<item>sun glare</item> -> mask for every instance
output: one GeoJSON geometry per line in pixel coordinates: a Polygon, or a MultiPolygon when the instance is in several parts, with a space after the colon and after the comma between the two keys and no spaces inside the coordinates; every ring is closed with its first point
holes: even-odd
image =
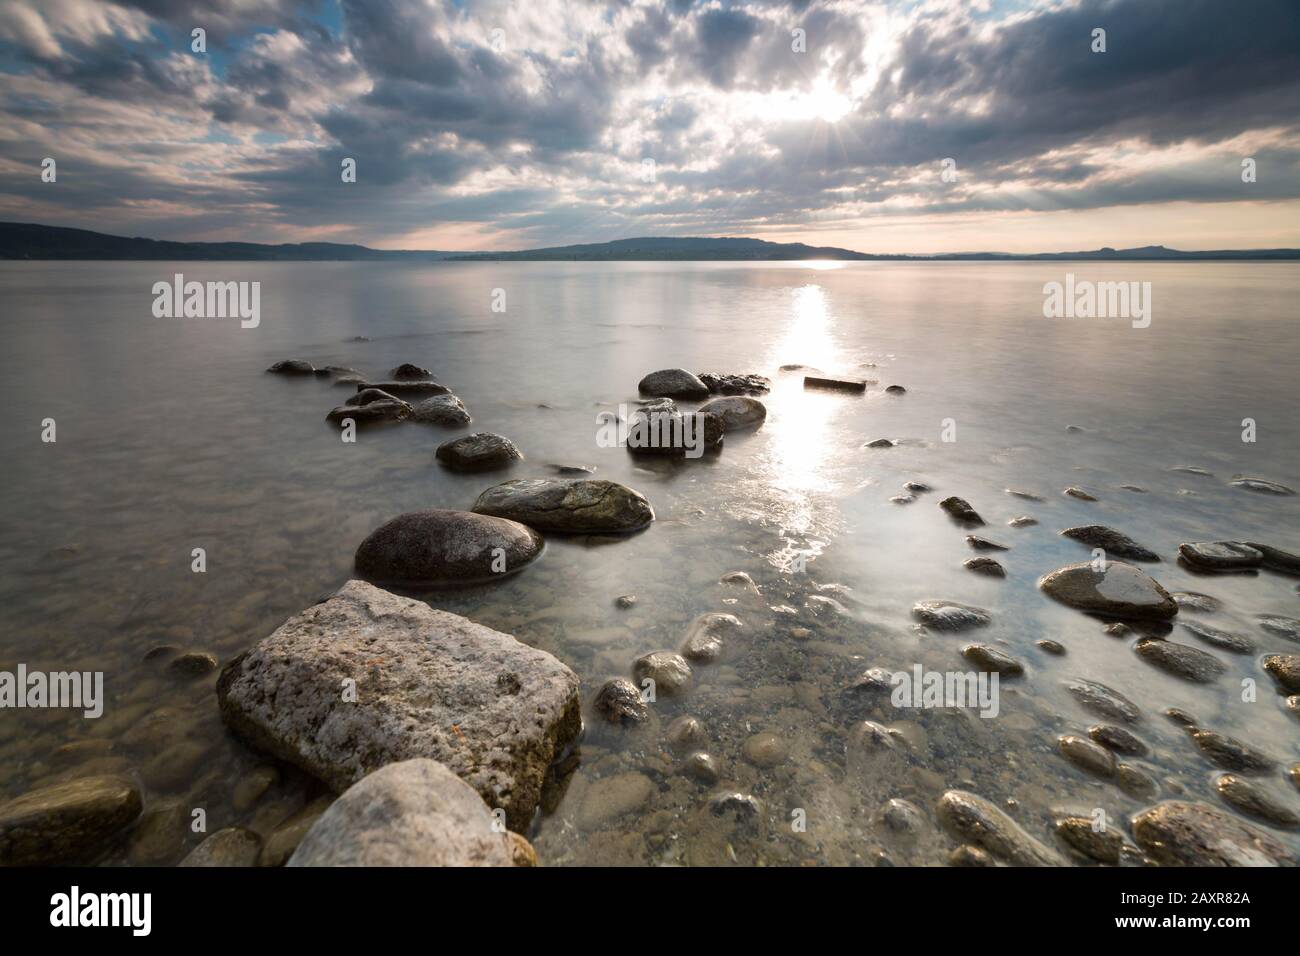
{"type": "Polygon", "coordinates": [[[764,111],[781,119],[805,120],[816,119],[828,123],[836,123],[851,111],[853,105],[849,97],[835,90],[825,79],[817,81],[810,91],[789,91],[771,95],[764,111]]]}

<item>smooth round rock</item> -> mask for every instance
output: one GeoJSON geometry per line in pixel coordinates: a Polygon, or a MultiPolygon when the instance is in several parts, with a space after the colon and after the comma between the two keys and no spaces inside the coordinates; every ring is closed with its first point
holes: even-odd
{"type": "Polygon", "coordinates": [[[1200,639],[1214,646],[1233,653],[1248,654],[1255,652],[1255,645],[1247,638],[1193,621],[1181,621],[1181,626],[1200,639]]]}
{"type": "Polygon", "coordinates": [[[1059,855],[1024,831],[1018,824],[988,800],[968,792],[949,789],[939,800],[936,807],[936,815],[942,827],[956,838],[979,848],[999,859],[1017,866],[1053,866],[1062,863],[1059,855]]]}
{"type": "Polygon", "coordinates": [[[1081,679],[1075,679],[1064,682],[1065,687],[1083,708],[1102,717],[1132,723],[1139,719],[1140,711],[1136,704],[1120,693],[1100,683],[1081,679]]]}
{"type": "Polygon", "coordinates": [[[680,655],[667,651],[658,651],[642,655],[633,662],[633,672],[637,684],[643,687],[645,681],[650,680],[654,682],[656,694],[673,695],[688,690],[693,683],[693,675],[689,663],[680,655]]]}
{"type": "Polygon", "coordinates": [[[557,478],[513,480],[491,487],[480,494],[473,505],[474,512],[513,520],[543,531],[565,533],[628,533],[642,529],[654,521],[654,510],[644,495],[623,485],[603,479],[568,480],[557,478]]]}
{"type": "Polygon", "coordinates": [[[1215,779],[1215,789],[1224,801],[1239,811],[1281,829],[1293,829],[1300,825],[1300,817],[1289,807],[1259,784],[1243,776],[1227,773],[1215,779]]]}
{"type": "Polygon", "coordinates": [[[1278,615],[1258,615],[1260,627],[1272,634],[1282,637],[1293,642],[1300,643],[1300,620],[1278,615]]]}
{"type": "Polygon", "coordinates": [[[918,603],[912,607],[912,616],[928,627],[943,631],[954,631],[989,625],[991,618],[989,612],[977,607],[945,601],[927,601],[918,603]]]}
{"type": "Polygon", "coordinates": [[[82,863],[112,837],[141,815],[142,803],[140,791],[132,781],[119,776],[89,776],[28,792],[0,806],[0,866],[42,866],[82,863]]]}
{"type": "Polygon", "coordinates": [[[1153,639],[1139,641],[1134,648],[1135,653],[1146,662],[1174,676],[1196,683],[1210,683],[1226,672],[1227,666],[1218,658],[1200,649],[1166,640],[1153,639]]]}
{"type": "Polygon", "coordinates": [[[1274,770],[1276,763],[1272,758],[1244,742],[1225,734],[1215,731],[1191,727],[1190,732],[1194,743],[1210,761],[1227,770],[1250,775],[1268,774],[1274,770]]]}
{"type": "Polygon", "coordinates": [[[1227,571],[1249,569],[1259,567],[1263,560],[1263,553],[1241,542],[1220,541],[1185,543],[1179,545],[1179,553],[1186,562],[1199,569],[1217,571],[1227,571]]]}
{"type": "Polygon", "coordinates": [[[1156,581],[1134,566],[1116,561],[1106,561],[1104,571],[1098,570],[1093,562],[1083,562],[1063,567],[1040,578],[1038,585],[1045,593],[1062,603],[1080,610],[1115,617],[1139,619],[1167,620],[1177,614],[1178,606],[1166,590],[1156,581]]]}
{"type": "Polygon", "coordinates": [[[416,402],[412,407],[411,417],[414,421],[431,424],[456,427],[470,424],[472,419],[462,400],[452,394],[439,394],[416,402]]]}
{"type": "Polygon", "coordinates": [[[962,655],[985,671],[998,673],[1003,676],[1018,676],[1024,673],[1023,664],[1008,654],[993,646],[986,644],[968,644],[961,649],[962,655]]]}
{"type": "Polygon", "coordinates": [[[394,379],[405,380],[412,380],[431,379],[434,375],[429,369],[418,366],[411,363],[402,363],[389,372],[390,377],[394,379]]]}
{"type": "Polygon", "coordinates": [[[1141,756],[1148,752],[1147,746],[1136,736],[1124,728],[1113,725],[1102,724],[1089,727],[1088,734],[1096,742],[1115,752],[1132,756],[1141,756]]]}
{"type": "Polygon", "coordinates": [[[435,457],[449,467],[461,471],[483,471],[506,467],[514,462],[522,460],[523,456],[513,442],[503,436],[486,432],[479,432],[457,438],[439,445],[436,450],[435,457]]]}
{"type": "Polygon", "coordinates": [[[525,567],[540,555],[544,543],[541,535],[530,527],[503,518],[450,510],[431,510],[400,515],[373,531],[356,550],[355,563],[357,573],[371,582],[415,589],[475,584],[499,580],[525,567]]]}
{"type": "Polygon", "coordinates": [[[759,768],[771,768],[781,765],[788,759],[789,753],[785,741],[774,733],[760,733],[747,738],[742,746],[742,753],[746,761],[759,768]]]}
{"type": "Polygon", "coordinates": [[[651,396],[690,399],[706,399],[710,393],[707,385],[694,374],[680,368],[671,368],[648,373],[639,383],[638,389],[641,394],[651,396]]]}
{"type": "Polygon", "coordinates": [[[1282,484],[1264,479],[1251,477],[1242,477],[1232,481],[1231,486],[1258,493],[1282,496],[1287,496],[1296,494],[1295,490],[1282,484]]]}
{"type": "Polygon", "coordinates": [[[1099,777],[1108,778],[1115,776],[1117,761],[1112,753],[1089,739],[1073,735],[1064,735],[1058,738],[1058,750],[1070,762],[1080,769],[1099,777]]]}
{"type": "Polygon", "coordinates": [[[940,501],[939,506],[956,521],[962,524],[983,526],[985,522],[966,500],[956,496],[951,496],[940,501]]]}
{"type": "Polygon", "coordinates": [[[765,420],[767,412],[765,405],[759,400],[745,396],[730,396],[713,399],[700,406],[699,411],[719,415],[725,431],[733,431],[754,428],[762,424],[765,420]]]}
{"type": "Polygon", "coordinates": [[[744,625],[735,615],[715,612],[701,615],[692,622],[688,630],[687,636],[681,648],[681,653],[687,660],[699,663],[712,663],[722,656],[726,637],[739,631],[744,625]]]}
{"type": "Polygon", "coordinates": [[[378,399],[363,405],[344,405],[335,407],[327,415],[327,422],[343,427],[350,421],[358,427],[366,425],[401,422],[410,417],[412,410],[410,405],[397,399],[378,399]]]}
{"type": "Polygon", "coordinates": [[[703,724],[698,718],[688,715],[683,715],[674,719],[667,727],[665,736],[668,744],[673,750],[678,751],[693,749],[706,745],[708,741],[708,736],[703,724]]]}
{"type": "Polygon", "coordinates": [[[251,867],[256,865],[263,845],[262,838],[256,833],[244,827],[226,827],[211,834],[182,860],[178,865],[184,867],[251,867]]]}
{"type": "Polygon", "coordinates": [[[1006,570],[997,560],[986,556],[981,556],[968,559],[963,562],[963,567],[975,573],[991,577],[1006,578],[1006,570]]]}

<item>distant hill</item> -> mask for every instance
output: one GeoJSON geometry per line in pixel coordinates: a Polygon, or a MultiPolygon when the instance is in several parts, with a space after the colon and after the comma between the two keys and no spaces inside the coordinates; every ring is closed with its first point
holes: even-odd
{"type": "Polygon", "coordinates": [[[0,259],[59,260],[296,261],[639,261],[662,260],[693,261],[785,261],[818,259],[868,261],[1031,261],[1040,260],[1097,261],[1300,260],[1300,249],[1231,250],[1187,252],[1159,246],[1070,252],[1025,254],[978,252],[927,255],[862,253],[846,249],[731,237],[652,237],[504,252],[470,252],[379,250],[360,245],[323,242],[275,245],[239,242],[182,242],[113,236],[86,230],[25,223],[0,222],[0,259]]]}

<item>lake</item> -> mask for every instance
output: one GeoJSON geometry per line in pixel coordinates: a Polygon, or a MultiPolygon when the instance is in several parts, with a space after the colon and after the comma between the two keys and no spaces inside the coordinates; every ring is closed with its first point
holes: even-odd
{"type": "MultiPolygon", "coordinates": [[[[1296,812],[1300,799],[1282,771],[1300,759],[1300,725],[1258,662],[1262,654],[1300,650],[1257,616],[1299,616],[1298,578],[1276,573],[1200,574],[1176,560],[1180,542],[1246,539],[1300,552],[1300,497],[1259,494],[1229,484],[1238,474],[1300,484],[1300,266],[1289,263],[492,263],[0,263],[6,495],[0,509],[0,669],[103,671],[106,703],[98,720],[60,709],[6,711],[0,720],[0,799],[76,774],[125,771],[144,782],[146,820],[102,862],[175,863],[202,838],[181,823],[203,808],[208,832],[238,823],[268,835],[322,794],[318,784],[249,750],[222,727],[213,690],[216,675],[180,678],[147,653],[160,645],[211,652],[223,663],[350,578],[357,544],[391,516],[428,508],[467,509],[481,490],[506,478],[555,475],[552,465],[585,465],[648,496],[658,520],[631,538],[550,538],[540,560],[498,584],[424,598],[555,655],[582,676],[584,699],[646,651],[676,648],[698,614],[732,612],[745,626],[723,663],[697,668],[690,693],[656,701],[647,725],[627,731],[593,723],[550,786],[530,836],[544,864],[939,864],[957,844],[934,824],[935,801],[953,787],[985,796],[1046,844],[1058,815],[1103,812],[1114,823],[1163,798],[1218,804],[1216,767],[1163,711],[1173,707],[1272,756],[1279,768],[1256,782],[1296,812]],[[1225,653],[1176,624],[1168,639],[1214,653],[1225,671],[1202,685],[1169,674],[1133,653],[1137,638],[1046,598],[1038,576],[1093,555],[1059,530],[1084,523],[1114,526],[1162,556],[1144,568],[1169,590],[1208,593],[1222,606],[1178,616],[1249,638],[1255,653],[1225,653]],[[645,373],[672,367],[769,376],[766,424],[696,461],[654,464],[598,442],[598,415],[634,401],[645,373]],[[352,391],[321,378],[266,375],[272,362],[289,358],[352,367],[378,379],[402,361],[427,367],[466,404],[475,421],[462,429],[408,423],[364,432],[350,445],[324,417],[352,391]],[[957,707],[901,710],[853,685],[865,669],[973,671],[959,650],[972,640],[994,645],[1023,663],[1024,675],[1002,680],[996,717],[957,707]],[[1144,783],[1126,788],[1078,769],[1058,752],[1057,737],[1101,724],[1062,685],[1077,677],[1106,684],[1142,710],[1131,729],[1150,751],[1124,760],[1144,783]],[[260,325],[242,329],[237,319],[154,318],[152,285],[180,271],[189,280],[260,281],[260,325]],[[1044,317],[1044,284],[1077,280],[1151,282],[1151,321],[1044,317]],[[509,436],[526,456],[507,473],[453,474],[434,461],[438,443],[478,429],[509,436]],[[937,502],[960,495],[983,516],[1007,578],[983,577],[962,567],[975,553],[937,502]],[[953,600],[988,610],[990,625],[961,635],[917,628],[910,609],[921,600],[953,600]],[[713,768],[687,772],[666,741],[667,725],[684,714],[698,718],[713,768]],[[708,809],[719,790],[755,797],[759,824],[740,830],[708,809]],[[811,389],[786,364],[872,381],[863,395],[811,389]],[[893,743],[884,759],[855,756],[854,729],[869,719],[889,727],[893,743]],[[934,489],[896,503],[909,480],[934,489]],[[719,579],[738,570],[751,576],[755,589],[719,579]],[[206,572],[191,571],[193,549],[205,549],[206,572]],[[1073,485],[1097,501],[1063,495],[1073,485]]],[[[1297,852],[1295,832],[1251,821],[1297,852]]]]}

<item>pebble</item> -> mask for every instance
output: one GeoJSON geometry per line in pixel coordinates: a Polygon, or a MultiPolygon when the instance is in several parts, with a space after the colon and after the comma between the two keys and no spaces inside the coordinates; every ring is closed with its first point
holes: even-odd
{"type": "Polygon", "coordinates": [[[1180,621],[1181,626],[1200,639],[1212,645],[1234,653],[1250,654],[1256,651],[1254,643],[1245,637],[1192,621],[1180,621]]]}
{"type": "Polygon", "coordinates": [[[985,556],[969,558],[963,562],[963,567],[975,573],[991,577],[1005,578],[1007,576],[1005,568],[995,559],[985,556]]]}
{"type": "Polygon", "coordinates": [[[1019,866],[1052,866],[1062,863],[1059,855],[1024,831],[1019,825],[991,802],[970,792],[949,789],[939,800],[936,807],[936,814],[941,825],[956,838],[973,845],[1006,862],[1019,866]]]}
{"type": "Polygon", "coordinates": [[[583,794],[577,813],[576,821],[580,827],[586,830],[598,830],[621,817],[639,810],[648,803],[655,789],[654,785],[648,777],[638,772],[628,772],[593,781],[583,794]]]}
{"type": "Polygon", "coordinates": [[[1258,615],[1260,627],[1272,634],[1300,644],[1300,620],[1278,615],[1258,615]]]}
{"type": "Polygon", "coordinates": [[[666,729],[666,738],[669,745],[675,751],[695,749],[707,743],[708,737],[703,724],[698,718],[688,715],[681,715],[673,720],[666,729]]]}
{"type": "Polygon", "coordinates": [[[1111,778],[1116,774],[1117,763],[1114,754],[1088,739],[1074,735],[1064,735],[1058,738],[1058,750],[1069,762],[1084,771],[1103,778],[1111,778]]]}
{"type": "Polygon", "coordinates": [[[1018,676],[1024,673],[1023,663],[997,648],[987,644],[967,644],[961,650],[962,655],[982,669],[989,672],[995,672],[1003,676],[1018,676]]]}
{"type": "Polygon", "coordinates": [[[939,503],[941,508],[955,520],[961,523],[971,525],[984,525],[985,523],[981,516],[972,508],[970,504],[960,497],[950,496],[939,503]]]}
{"type": "Polygon", "coordinates": [[[977,607],[945,601],[926,601],[917,603],[912,609],[912,615],[924,625],[942,631],[954,631],[989,625],[991,618],[989,612],[977,607]]]}
{"type": "Polygon", "coordinates": [[[1284,496],[1295,495],[1295,490],[1287,486],[1264,479],[1248,477],[1242,477],[1232,481],[1230,484],[1235,487],[1260,493],[1284,496]]]}
{"type": "Polygon", "coordinates": [[[1300,817],[1281,801],[1257,783],[1237,774],[1225,773],[1215,779],[1215,789],[1224,801],[1244,814],[1260,819],[1274,826],[1285,829],[1293,829],[1300,825],[1300,817]]]}
{"type": "Polygon", "coordinates": [[[1009,550],[1009,547],[988,539],[979,536],[971,535],[966,537],[966,542],[973,550],[991,550],[1004,551],[1009,550]]]}
{"type": "Polygon", "coordinates": [[[1107,555],[1133,560],[1149,562],[1160,561],[1159,555],[1121,532],[1103,525],[1085,525],[1067,528],[1061,531],[1061,535],[1077,541],[1089,547],[1102,549],[1107,555]]]}
{"type": "Polygon", "coordinates": [[[1227,666],[1218,658],[1206,652],[1190,646],[1159,639],[1140,640],[1134,647],[1135,653],[1146,662],[1174,676],[1196,683],[1211,683],[1227,671],[1227,666]]]}
{"type": "Polygon", "coordinates": [[[1148,746],[1128,730],[1118,726],[1107,724],[1100,724],[1089,727],[1088,734],[1093,740],[1115,752],[1132,756],[1138,756],[1145,755],[1148,751],[1148,746]]]}
{"type": "Polygon", "coordinates": [[[1091,818],[1082,816],[1069,816],[1058,819],[1055,824],[1055,833],[1069,848],[1088,859],[1111,865],[1118,865],[1124,843],[1123,836],[1116,828],[1107,827],[1099,831],[1095,829],[1091,818]]]}
{"type": "Polygon", "coordinates": [[[1036,646],[1048,653],[1058,656],[1062,656],[1066,654],[1066,648],[1057,641],[1049,639],[1041,639],[1035,642],[1036,646]]]}
{"type": "Polygon", "coordinates": [[[1083,501],[1094,502],[1098,500],[1097,498],[1084,490],[1074,486],[1065,489],[1063,494],[1083,501]]]}
{"type": "Polygon", "coordinates": [[[1182,591],[1169,592],[1181,610],[1209,613],[1219,610],[1223,604],[1220,600],[1209,595],[1198,592],[1182,591]]]}
{"type": "Polygon", "coordinates": [[[964,844],[953,849],[948,858],[948,865],[954,867],[994,867],[998,865],[993,857],[979,847],[968,844],[964,844]]]}
{"type": "Polygon", "coordinates": [[[168,669],[175,673],[188,677],[198,677],[212,672],[216,670],[218,663],[217,657],[211,653],[199,651],[188,651],[180,654],[168,664],[168,669]]]}
{"type": "Polygon", "coordinates": [[[1215,731],[1191,728],[1192,739],[1206,757],[1215,764],[1227,770],[1245,774],[1263,774],[1271,772],[1276,765],[1274,760],[1240,740],[1215,731]]]}
{"type": "Polygon", "coordinates": [[[1021,515],[1013,518],[1008,521],[1009,525],[1016,528],[1035,526],[1039,524],[1038,520],[1029,515],[1021,515]]]}
{"type": "Polygon", "coordinates": [[[1137,722],[1140,712],[1136,704],[1118,692],[1099,683],[1080,679],[1064,682],[1065,687],[1082,707],[1100,716],[1129,723],[1137,722]]]}
{"type": "Polygon", "coordinates": [[[180,862],[179,867],[250,867],[256,865],[264,842],[258,834],[243,827],[227,827],[212,833],[180,862]]]}
{"type": "Polygon", "coordinates": [[[719,778],[719,773],[713,757],[704,751],[695,751],[687,756],[682,765],[682,772],[688,776],[702,783],[709,785],[716,783],[719,778]]]}
{"type": "Polygon", "coordinates": [[[789,757],[787,745],[782,738],[772,733],[759,733],[748,738],[742,746],[742,753],[746,761],[759,768],[771,768],[783,764],[789,757]]]}
{"type": "Polygon", "coordinates": [[[1272,654],[1264,657],[1262,663],[1264,668],[1273,678],[1281,690],[1290,693],[1300,693],[1300,655],[1286,654],[1272,654]]]}
{"type": "Polygon", "coordinates": [[[668,651],[657,651],[643,655],[635,660],[632,667],[637,686],[644,686],[647,680],[653,681],[656,694],[673,695],[689,690],[693,682],[693,674],[690,666],[681,655],[668,651]]]}

